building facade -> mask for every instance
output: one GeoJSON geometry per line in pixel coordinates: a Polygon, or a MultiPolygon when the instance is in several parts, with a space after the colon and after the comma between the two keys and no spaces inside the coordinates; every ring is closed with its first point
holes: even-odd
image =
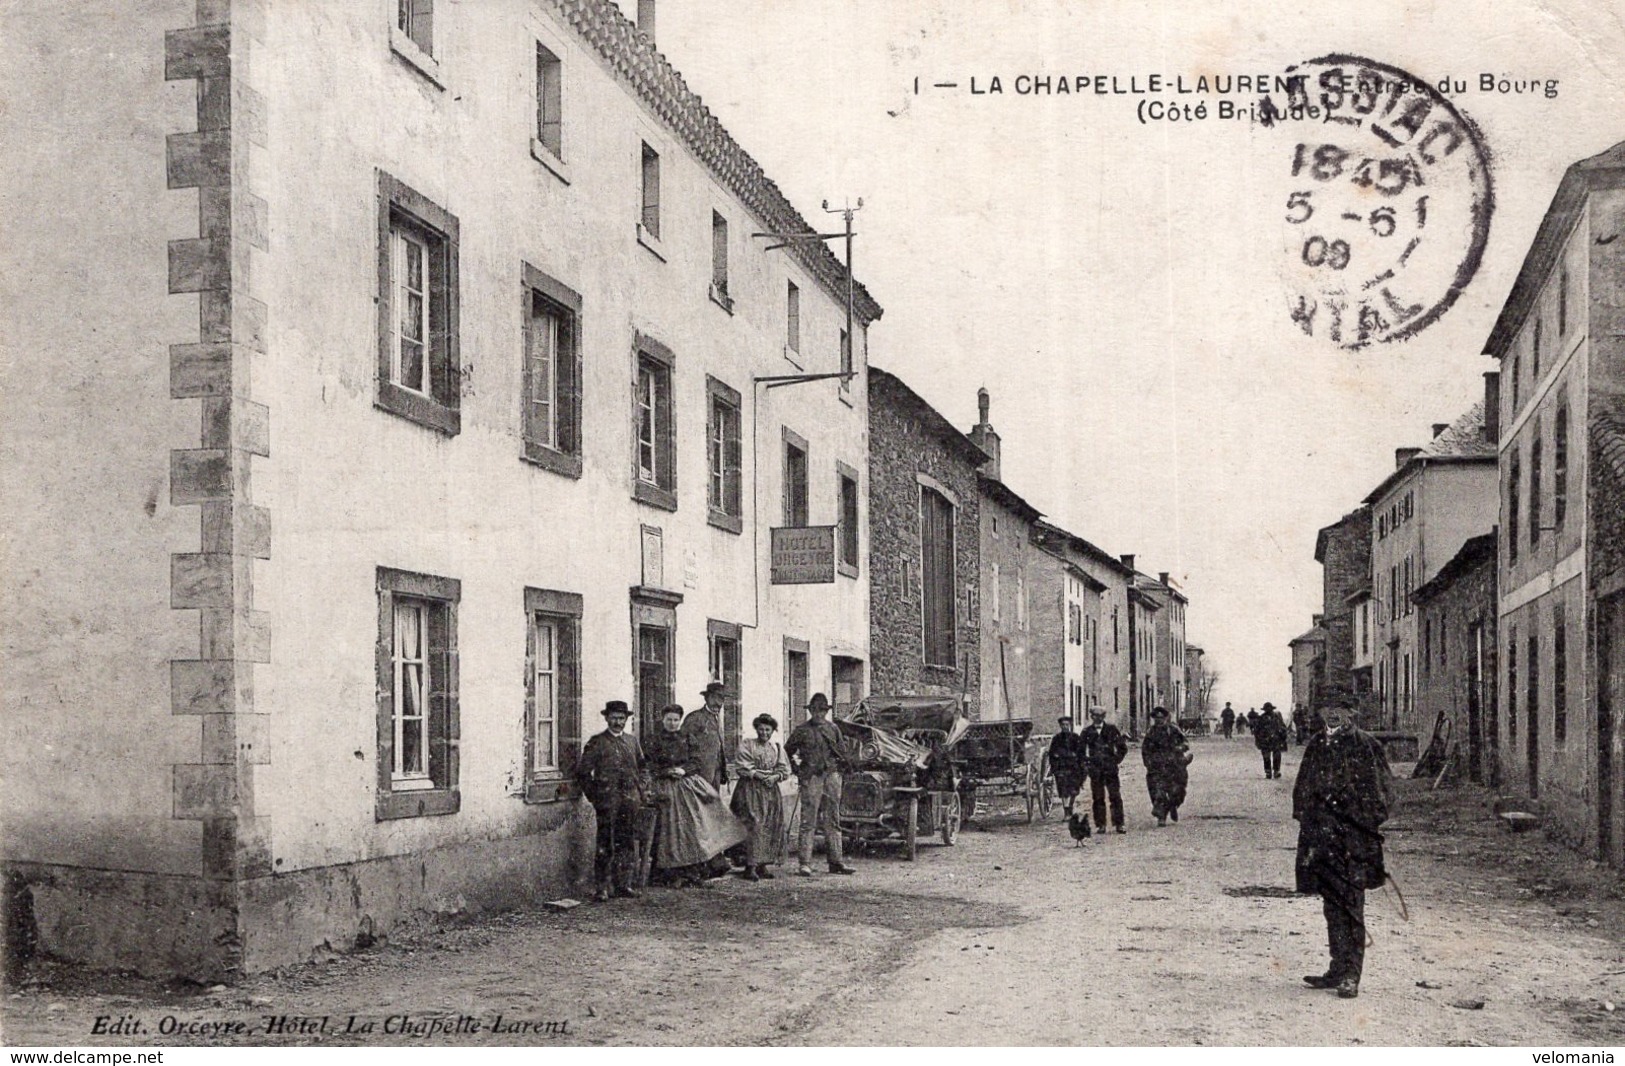
{"type": "Polygon", "coordinates": [[[870,637],[871,691],[892,695],[917,694],[963,696],[973,720],[983,716],[982,697],[981,498],[977,477],[988,455],[896,376],[872,366],[868,372],[869,410],[870,637]]]}
{"type": "Polygon", "coordinates": [[[1352,655],[1350,675],[1350,702],[1364,722],[1380,721],[1380,706],[1376,698],[1375,679],[1375,658],[1373,632],[1375,610],[1369,571],[1365,580],[1346,599],[1350,609],[1352,655]]]}
{"type": "Polygon", "coordinates": [[[1034,544],[1032,532],[1040,513],[995,477],[984,473],[977,479],[980,493],[981,579],[983,614],[981,630],[981,711],[983,720],[1049,718],[1060,712],[1051,689],[1063,680],[1066,642],[1066,604],[1063,563],[1034,544]]]}
{"type": "Polygon", "coordinates": [[[1506,766],[1505,786],[1538,798],[1548,810],[1548,826],[1599,858],[1625,866],[1625,559],[1625,277],[1620,246],[1611,238],[1625,225],[1625,147],[1625,142],[1572,166],[1565,172],[1485,348],[1499,363],[1500,558],[1498,570],[1501,757],[1506,766]]]}
{"type": "Polygon", "coordinates": [[[1449,722],[1447,737],[1456,745],[1459,766],[1473,782],[1499,787],[1502,778],[1495,690],[1495,660],[1497,644],[1496,537],[1494,532],[1470,538],[1452,560],[1414,593],[1421,634],[1418,679],[1418,709],[1422,722],[1449,722]]]}
{"type": "Polygon", "coordinates": [[[1323,696],[1328,699],[1347,700],[1356,698],[1360,691],[1355,677],[1356,605],[1351,599],[1360,589],[1369,588],[1372,573],[1371,550],[1372,521],[1369,506],[1361,506],[1318,532],[1314,559],[1322,565],[1323,579],[1322,626],[1326,632],[1326,655],[1323,696]]]}
{"type": "Polygon", "coordinates": [[[1416,674],[1420,646],[1412,592],[1437,574],[1469,538],[1489,531],[1495,524],[1495,449],[1485,436],[1484,405],[1479,403],[1451,424],[1435,424],[1433,439],[1423,448],[1397,448],[1395,470],[1365,499],[1372,521],[1371,570],[1374,609],[1373,642],[1377,713],[1366,721],[1376,728],[1415,736],[1431,723],[1420,720],[1416,704],[1416,674]]]}
{"type": "Polygon", "coordinates": [[[1130,672],[1129,591],[1134,571],[1102,548],[1053,524],[1040,520],[1034,528],[1039,545],[1066,564],[1068,577],[1066,585],[1069,608],[1069,650],[1066,657],[1064,694],[1069,708],[1078,700],[1085,712],[1095,707],[1106,711],[1108,720],[1126,729],[1135,685],[1130,672]]]}
{"type": "Polygon", "coordinates": [[[1325,697],[1325,672],[1327,633],[1322,624],[1322,616],[1315,614],[1311,628],[1290,641],[1291,708],[1283,710],[1283,714],[1290,719],[1297,710],[1302,709],[1307,715],[1321,708],[1325,697]]]}
{"type": "MultiPolygon", "coordinates": [[[[6,490],[33,505],[12,526],[34,576],[6,587],[6,872],[46,951],[103,965],[208,977],[281,965],[431,916],[505,906],[566,890],[590,865],[590,818],[570,773],[606,699],[631,700],[645,726],[665,701],[693,704],[711,677],[730,685],[729,731],[743,706],[798,712],[811,688],[860,695],[869,669],[867,326],[881,310],[817,240],[770,252],[754,232],[813,232],[635,24],[608,0],[476,4],[338,5],[146,2],[110,15],[37,11],[7,22],[20,56],[55,56],[49,72],[13,69],[8,116],[50,114],[57,151],[14,154],[7,187],[26,191],[12,239],[39,256],[13,300],[23,345],[50,357],[7,377],[6,490]],[[100,205],[69,220],[46,204],[100,205]],[[825,375],[771,390],[761,378],[825,375]]],[[[959,480],[968,544],[975,551],[975,482],[959,480]]]]}

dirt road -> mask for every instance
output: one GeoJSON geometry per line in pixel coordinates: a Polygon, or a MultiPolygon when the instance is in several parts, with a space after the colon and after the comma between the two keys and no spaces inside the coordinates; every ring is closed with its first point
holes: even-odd
{"type": "Polygon", "coordinates": [[[880,847],[858,857],[859,875],[747,884],[731,878],[689,891],[651,890],[643,900],[501,916],[210,991],[39,964],[3,1000],[4,1041],[13,1044],[1135,1044],[1453,1044],[1620,1045],[1625,1033],[1625,882],[1530,833],[1513,837],[1495,826],[1482,791],[1435,793],[1402,781],[1400,810],[1388,826],[1390,866],[1406,895],[1408,921],[1391,893],[1373,893],[1367,905],[1372,944],[1359,999],[1346,1002],[1302,986],[1299,975],[1323,970],[1327,954],[1318,900],[1289,895],[1295,834],[1289,799],[1297,752],[1288,753],[1284,781],[1265,781],[1250,740],[1197,739],[1190,798],[1177,825],[1155,829],[1135,757],[1124,767],[1130,832],[1075,847],[1058,817],[1029,827],[1008,803],[951,848],[929,843],[911,865],[880,847]],[[98,1018],[141,1026],[135,1033],[94,1034],[98,1018]]]}

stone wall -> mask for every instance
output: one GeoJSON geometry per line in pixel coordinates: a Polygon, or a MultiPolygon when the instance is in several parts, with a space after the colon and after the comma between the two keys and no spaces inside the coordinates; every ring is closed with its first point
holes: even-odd
{"type": "Polygon", "coordinates": [[[1324,672],[1324,697],[1329,699],[1353,697],[1354,628],[1352,608],[1347,601],[1354,592],[1371,581],[1371,515],[1369,506],[1362,506],[1323,530],[1321,561],[1323,569],[1323,589],[1322,626],[1327,633],[1324,672]]]}

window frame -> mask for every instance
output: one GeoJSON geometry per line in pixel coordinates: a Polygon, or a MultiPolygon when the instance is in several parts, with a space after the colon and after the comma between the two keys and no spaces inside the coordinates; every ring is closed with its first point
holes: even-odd
{"type": "Polygon", "coordinates": [[[957,505],[951,497],[932,485],[920,484],[916,507],[919,523],[922,648],[922,662],[928,667],[955,669],[958,662],[958,614],[955,590],[957,547],[957,505]],[[938,545],[938,555],[946,560],[945,589],[945,602],[938,606],[945,609],[945,617],[931,609],[933,570],[927,557],[927,533],[929,526],[926,501],[933,497],[941,502],[946,517],[943,526],[947,540],[946,546],[938,545]],[[935,613],[937,625],[931,625],[935,613]]]}
{"type": "Polygon", "coordinates": [[[860,572],[862,545],[862,485],[858,470],[852,466],[836,460],[838,517],[837,526],[837,573],[850,578],[857,578],[860,572]]]}
{"type": "Polygon", "coordinates": [[[632,453],[631,457],[632,497],[640,502],[669,511],[678,509],[676,448],[675,355],[667,346],[639,332],[633,347],[632,404],[632,453]],[[656,391],[650,398],[650,465],[648,478],[642,461],[644,393],[641,381],[646,368],[649,372],[656,391]]]}
{"type": "Polygon", "coordinates": [[[535,43],[536,56],[536,122],[533,132],[532,150],[539,148],[554,160],[563,163],[563,66],[561,57],[543,42],[538,39],[535,43]]]}
{"type": "Polygon", "coordinates": [[[521,312],[522,320],[520,437],[522,458],[563,476],[577,478],[582,476],[582,390],[581,327],[583,300],[579,293],[531,265],[522,262],[521,312]],[[538,308],[558,321],[557,339],[551,361],[554,381],[550,405],[556,427],[551,443],[534,434],[531,410],[536,370],[533,359],[534,331],[538,308]]]}
{"type": "Polygon", "coordinates": [[[809,445],[806,439],[787,427],[781,427],[782,440],[781,451],[781,514],[784,528],[805,528],[810,524],[811,506],[811,470],[809,445]],[[799,469],[793,469],[792,456],[799,456],[799,469]]]}
{"type": "Polygon", "coordinates": [[[449,436],[460,434],[459,289],[459,223],[455,216],[380,169],[377,173],[377,244],[378,248],[377,385],[374,406],[449,436]],[[429,391],[418,391],[397,381],[396,257],[395,252],[397,230],[421,237],[425,244],[427,341],[425,348],[425,372],[429,391]]]}
{"type": "Polygon", "coordinates": [[[741,534],[743,529],[742,490],[742,450],[743,420],[742,397],[738,390],[707,374],[707,511],[709,524],[734,534],[741,534]]]}
{"type": "Polygon", "coordinates": [[[582,594],[526,587],[523,592],[526,635],[526,661],[523,751],[525,777],[523,797],[527,803],[554,802],[572,795],[568,782],[573,778],[582,740],[581,699],[581,625],[584,603],[582,594]],[[540,722],[537,681],[539,671],[537,633],[542,624],[552,625],[558,635],[554,645],[555,696],[553,706],[553,744],[555,757],[551,763],[541,761],[537,747],[537,730],[540,722]]]}
{"type": "Polygon", "coordinates": [[[731,752],[737,749],[743,732],[742,703],[743,673],[743,625],[714,619],[707,619],[708,680],[723,682],[727,687],[723,700],[722,726],[725,750],[731,752]],[[724,649],[730,649],[733,657],[733,678],[728,678],[726,670],[721,668],[724,649]]]}
{"type": "Polygon", "coordinates": [[[1568,506],[1569,422],[1569,406],[1566,391],[1560,391],[1554,416],[1553,445],[1554,534],[1560,535],[1564,531],[1568,506]]]}
{"type": "Polygon", "coordinates": [[[711,279],[708,292],[710,300],[732,316],[734,309],[734,302],[729,290],[729,225],[726,217],[719,211],[712,209],[711,244],[712,262],[711,279]]]}
{"type": "Polygon", "coordinates": [[[460,582],[452,579],[379,566],[375,576],[378,611],[376,650],[377,704],[376,710],[377,788],[374,817],[378,821],[451,814],[460,810],[459,771],[459,727],[457,625],[460,582]],[[397,725],[397,607],[418,606],[423,608],[425,719],[425,775],[421,778],[400,778],[395,773],[397,725]]]}
{"type": "Polygon", "coordinates": [[[801,289],[793,280],[787,280],[786,299],[786,357],[800,356],[801,334],[801,289]]]}
{"type": "Polygon", "coordinates": [[[1541,538],[1541,513],[1542,509],[1541,492],[1543,449],[1538,417],[1531,420],[1534,424],[1534,432],[1531,438],[1529,469],[1529,483],[1528,518],[1529,540],[1531,548],[1539,543],[1541,538]]]}
{"type": "Polygon", "coordinates": [[[640,211],[638,221],[638,234],[640,238],[652,240],[658,248],[661,237],[661,155],[647,140],[641,140],[640,163],[640,211]]]}

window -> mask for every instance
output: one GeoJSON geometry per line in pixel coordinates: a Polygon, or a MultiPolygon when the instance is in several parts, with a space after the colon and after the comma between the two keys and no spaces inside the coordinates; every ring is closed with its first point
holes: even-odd
{"type": "Polygon", "coordinates": [[[849,391],[851,387],[853,368],[853,353],[851,334],[843,328],[839,333],[839,365],[841,374],[845,375],[840,380],[840,390],[849,391]]]}
{"type": "Polygon", "coordinates": [[[644,232],[658,240],[660,236],[660,156],[645,142],[641,150],[641,212],[640,223],[644,232]]]}
{"type": "Polygon", "coordinates": [[[651,736],[661,728],[660,717],[662,708],[671,702],[672,690],[671,650],[673,633],[669,626],[639,623],[636,628],[638,663],[638,711],[639,731],[645,736],[651,736]]]}
{"type": "Polygon", "coordinates": [[[1516,628],[1512,627],[1509,631],[1507,649],[1507,720],[1509,737],[1515,737],[1517,730],[1517,711],[1516,698],[1518,690],[1518,678],[1517,663],[1518,645],[1516,628]]]}
{"type": "Polygon", "coordinates": [[[1569,414],[1565,396],[1560,398],[1559,405],[1554,418],[1554,454],[1553,459],[1554,505],[1553,519],[1555,529],[1560,532],[1564,527],[1566,516],[1568,488],[1568,456],[1569,414]]]}
{"type": "Polygon", "coordinates": [[[923,647],[925,664],[952,667],[956,664],[956,642],[954,542],[954,505],[940,493],[922,485],[920,499],[923,647]]]}
{"type": "MultiPolygon", "coordinates": [[[[1538,742],[1539,706],[1539,678],[1538,633],[1533,622],[1527,644],[1527,658],[1525,664],[1525,671],[1527,675],[1526,710],[1526,730],[1529,748],[1532,752],[1538,742]]],[[[1531,788],[1535,788],[1535,775],[1531,772],[1531,788]]]]}
{"type": "Polygon", "coordinates": [[[708,514],[710,523],[734,533],[742,531],[741,452],[741,410],[740,393],[714,378],[708,378],[708,514]]]}
{"type": "Polygon", "coordinates": [[[1531,546],[1539,542],[1541,533],[1541,487],[1542,443],[1538,431],[1531,441],[1529,501],[1528,509],[1529,538],[1531,546]]]}
{"type": "Polygon", "coordinates": [[[992,621],[997,622],[1001,621],[1001,593],[1000,568],[998,562],[993,562],[990,566],[989,584],[988,593],[990,616],[992,621]]]}
{"type": "Polygon", "coordinates": [[[1397,565],[1390,567],[1389,584],[1390,622],[1394,621],[1399,617],[1398,596],[1399,598],[1398,569],[1397,565]]]}
{"type": "Polygon", "coordinates": [[[1532,366],[1532,384],[1538,383],[1540,378],[1543,323],[1543,316],[1537,312],[1533,327],[1533,332],[1531,348],[1532,366]]]}
{"type": "Polygon", "coordinates": [[[1424,677],[1429,674],[1432,660],[1432,635],[1433,621],[1431,617],[1424,617],[1423,622],[1423,634],[1421,659],[1424,677]]]}
{"type": "Polygon", "coordinates": [[[787,283],[787,346],[790,351],[800,353],[800,291],[797,285],[792,281],[787,283]]]}
{"type": "Polygon", "coordinates": [[[729,261],[728,248],[728,223],[720,213],[713,211],[712,220],[712,278],[710,292],[710,298],[731,313],[733,303],[728,290],[729,261]]]}
{"type": "Polygon", "coordinates": [[[1552,611],[1553,637],[1553,677],[1554,693],[1553,716],[1554,742],[1560,744],[1566,743],[1567,711],[1567,643],[1565,609],[1564,604],[1556,604],[1552,611]]]}
{"type": "Polygon", "coordinates": [[[527,624],[525,725],[526,800],[543,801],[564,798],[557,781],[573,773],[581,741],[579,662],[579,630],[583,600],[578,594],[526,588],[523,593],[527,624]]]}
{"type": "Polygon", "coordinates": [[[1567,331],[1568,317],[1567,313],[1568,307],[1568,287],[1569,278],[1567,268],[1565,267],[1560,271],[1559,288],[1558,326],[1560,337],[1565,336],[1567,331]]]}
{"type": "Polygon", "coordinates": [[[808,464],[807,441],[786,428],[784,432],[783,475],[783,524],[787,527],[805,527],[809,524],[808,479],[808,464]]]}
{"type": "Polygon", "coordinates": [[[742,677],[742,630],[739,625],[715,620],[708,620],[708,675],[710,680],[722,682],[726,689],[723,700],[722,725],[726,752],[737,750],[742,730],[741,693],[742,677]]]}
{"type": "Polygon", "coordinates": [[[634,499],[669,510],[676,510],[675,441],[672,396],[673,356],[668,348],[640,334],[637,339],[636,370],[634,384],[634,499]]]}
{"type": "MultiPolygon", "coordinates": [[[[1114,655],[1120,654],[1121,650],[1119,640],[1119,622],[1118,609],[1115,605],[1112,610],[1113,650],[1114,655]]],[[[1116,705],[1115,696],[1114,697],[1114,709],[1116,705]]]]}
{"type": "Polygon", "coordinates": [[[1507,481],[1508,501],[1508,533],[1507,537],[1508,565],[1515,565],[1518,560],[1520,533],[1520,485],[1521,475],[1519,455],[1515,448],[1510,452],[1507,481]]]}
{"type": "Polygon", "coordinates": [[[578,325],[582,298],[572,290],[527,264],[523,265],[524,335],[522,436],[524,457],[567,476],[580,477],[582,470],[580,422],[581,406],[581,374],[578,325]]]}
{"type": "Polygon", "coordinates": [[[433,0],[398,0],[397,28],[404,34],[426,55],[433,56],[433,0]]]}
{"type": "Polygon", "coordinates": [[[840,509],[838,537],[838,571],[853,578],[858,575],[860,547],[860,503],[858,471],[854,468],[838,462],[837,469],[840,509]]]}
{"type": "Polygon", "coordinates": [[[449,435],[460,432],[458,350],[458,219],[381,171],[378,175],[379,231],[378,407],[449,435]]]}
{"type": "Polygon", "coordinates": [[[784,642],[784,672],[786,732],[808,719],[806,707],[809,697],[809,646],[806,641],[785,637],[784,642]]]}
{"type": "MultiPolygon", "coordinates": [[[[1513,355],[1511,373],[1511,395],[1510,414],[1515,416],[1519,406],[1520,379],[1521,375],[1520,368],[1521,359],[1519,353],[1515,348],[1513,355]]],[[[1511,418],[1503,419],[1503,424],[1511,423],[1511,418]]]]}
{"type": "Polygon", "coordinates": [[[536,47],[537,140],[555,156],[562,158],[562,65],[560,59],[539,42],[536,47]]]}
{"type": "Polygon", "coordinates": [[[1026,626],[1027,622],[1024,570],[1018,567],[1016,573],[1015,600],[1016,625],[1022,627],[1026,626]]]}
{"type": "Polygon", "coordinates": [[[456,606],[460,596],[460,584],[454,580],[379,567],[376,573],[379,602],[377,649],[377,713],[378,781],[376,816],[378,820],[454,813],[461,805],[457,785],[458,685],[456,629],[456,606]]]}
{"type": "Polygon", "coordinates": [[[1406,556],[1403,565],[1402,616],[1408,617],[1413,612],[1413,606],[1411,600],[1411,595],[1414,586],[1413,582],[1414,578],[1412,557],[1406,556]]]}

